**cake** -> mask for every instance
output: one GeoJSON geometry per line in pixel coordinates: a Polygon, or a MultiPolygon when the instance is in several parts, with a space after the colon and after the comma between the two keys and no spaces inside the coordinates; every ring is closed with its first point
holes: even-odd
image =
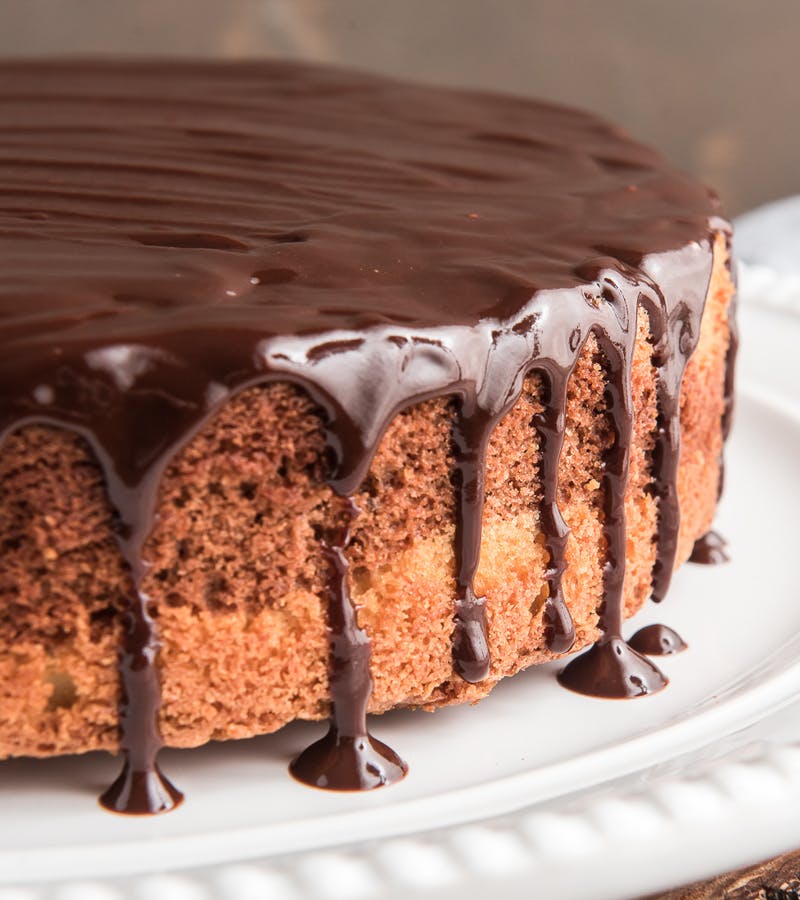
{"type": "Polygon", "coordinates": [[[648,655],[682,646],[664,626],[625,643],[620,625],[650,597],[664,599],[672,572],[710,529],[722,481],[722,445],[729,426],[735,341],[729,233],[715,196],[618,129],[586,113],[518,97],[419,86],[335,68],[286,63],[53,62],[0,63],[0,545],[0,758],[121,750],[124,770],[101,802],[123,812],[167,810],[181,797],[156,765],[157,750],[268,733],[295,719],[331,719],[329,733],[292,763],[296,778],[327,788],[371,788],[402,778],[406,763],[367,731],[365,713],[473,701],[520,669],[576,652],[558,678],[571,689],[603,696],[639,696],[667,683],[648,655]]]}

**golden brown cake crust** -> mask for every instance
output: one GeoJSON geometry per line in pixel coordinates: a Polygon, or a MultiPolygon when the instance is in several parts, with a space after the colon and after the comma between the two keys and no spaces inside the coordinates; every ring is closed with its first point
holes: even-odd
{"type": "MultiPolygon", "coordinates": [[[[335,523],[342,503],[325,484],[325,441],[320,416],[309,398],[294,387],[277,383],[240,392],[173,460],[162,483],[157,523],[143,554],[150,566],[144,587],[154,603],[162,646],[160,656],[163,699],[161,729],[166,745],[185,747],[273,731],[296,718],[319,719],[329,712],[325,600],[328,568],[319,541],[335,523]]],[[[373,711],[479,699],[500,678],[554,656],[545,646],[541,609],[547,596],[545,543],[538,525],[540,452],[532,418],[541,408],[541,384],[531,375],[521,397],[492,435],[488,458],[481,561],[475,591],[486,596],[492,666],[489,679],[473,686],[453,675],[454,509],[450,439],[452,408],[446,399],[427,401],[400,413],[390,425],[356,500],[361,509],[350,550],[352,595],[372,643],[373,711]]],[[[65,432],[31,425],[10,435],[0,456],[0,710],[0,756],[57,754],[118,747],[118,651],[128,578],[114,539],[101,471],[84,442],[65,432]]],[[[596,638],[604,547],[600,467],[602,452],[613,439],[603,401],[603,359],[590,339],[570,382],[565,440],[559,467],[559,503],[571,531],[563,589],[577,629],[577,650],[596,638]]],[[[694,541],[709,528],[717,501],[725,361],[729,340],[727,313],[733,291],[722,236],[715,244],[714,264],[698,346],[686,370],[681,397],[682,448],[678,482],[682,518],[677,561],[687,559],[694,541]]],[[[635,419],[626,507],[628,531],[625,613],[633,614],[649,595],[658,504],[648,490],[656,413],[655,376],[646,315],[640,310],[632,383],[635,419]]]]}

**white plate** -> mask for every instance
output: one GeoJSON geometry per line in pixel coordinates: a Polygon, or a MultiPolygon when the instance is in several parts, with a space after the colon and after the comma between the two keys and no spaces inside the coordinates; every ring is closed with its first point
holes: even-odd
{"type": "Polygon", "coordinates": [[[374,732],[406,757],[412,769],[403,784],[367,795],[328,794],[299,786],[286,774],[287,761],[321,729],[297,724],[272,737],[164,754],[164,768],[188,796],[184,806],[169,815],[147,819],[113,817],[97,808],[94,797],[116,772],[116,762],[103,755],[47,761],[10,761],[1,764],[0,881],[0,899],[162,897],[188,898],[386,897],[430,890],[438,896],[480,897],[502,885],[503,896],[539,896],[621,898],[692,880],[800,845],[800,715],[791,705],[800,694],[800,580],[797,572],[800,426],[800,390],[796,371],[768,364],[781,342],[796,349],[800,336],[798,320],[784,313],[745,307],[741,318],[744,335],[737,423],[728,453],[728,489],[717,524],[731,542],[733,562],[721,567],[686,566],[678,575],[664,605],[649,604],[628,626],[629,632],[652,620],[675,626],[690,645],[689,652],[659,662],[672,683],[662,694],[630,702],[594,700],[560,689],[549,665],[505,681],[478,707],[390,714],[374,721],[374,732]]]}

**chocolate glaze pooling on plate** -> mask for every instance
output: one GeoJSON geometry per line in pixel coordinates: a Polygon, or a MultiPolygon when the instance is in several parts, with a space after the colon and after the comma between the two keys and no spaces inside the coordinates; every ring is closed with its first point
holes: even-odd
{"type": "Polygon", "coordinates": [[[696,541],[689,559],[692,562],[701,564],[712,565],[728,562],[730,558],[727,552],[727,541],[714,530],[708,532],[696,541]]]}
{"type": "MultiPolygon", "coordinates": [[[[566,384],[591,334],[606,361],[608,411],[615,437],[604,475],[606,559],[600,641],[563,670],[561,682],[584,693],[618,696],[657,691],[666,679],[620,637],[626,537],[624,502],[632,421],[629,375],[638,313],[647,312],[653,341],[659,416],[652,486],[659,512],[654,594],[663,598],[673,566],[679,520],[675,482],[679,449],[678,399],[684,367],[697,342],[716,233],[725,229],[714,196],[617,129],[594,116],[521,98],[421,87],[335,69],[269,61],[256,63],[56,62],[0,63],[0,436],[34,422],[70,429],[89,441],[102,467],[131,581],[127,629],[120,657],[122,776],[102,800],[117,811],[167,810],[180,796],[158,772],[159,644],[156,619],[141,585],[148,563],[142,552],[156,512],[160,480],[170,460],[235,392],[278,379],[305,389],[322,411],[330,460],[328,483],[354,518],[358,512],[350,498],[366,475],[382,435],[397,411],[428,398],[447,396],[455,401],[456,496],[454,670],[470,682],[491,672],[484,603],[473,588],[479,560],[486,449],[493,428],[519,397],[525,376],[540,373],[546,408],[533,422],[541,441],[542,527],[550,559],[545,617],[550,648],[565,653],[575,638],[561,588],[568,531],[556,501],[557,464],[563,438],[566,384]]],[[[292,763],[296,777],[327,788],[372,787],[401,778],[406,766],[366,731],[370,646],[349,599],[347,530],[323,549],[331,565],[328,602],[332,712],[330,733],[292,763]]]]}
{"type": "Polygon", "coordinates": [[[681,652],[687,648],[686,644],[678,633],[671,628],[662,624],[651,624],[640,629],[629,639],[628,644],[639,653],[647,655],[671,655],[681,652]]]}

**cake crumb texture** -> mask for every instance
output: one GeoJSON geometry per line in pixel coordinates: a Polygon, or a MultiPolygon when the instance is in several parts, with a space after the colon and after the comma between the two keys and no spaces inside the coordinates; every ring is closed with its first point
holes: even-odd
{"type": "MultiPolygon", "coordinates": [[[[325,611],[328,568],[320,544],[343,519],[343,502],[325,485],[326,457],[322,417],[308,396],[289,384],[275,383],[241,391],[175,456],[163,480],[157,521],[143,554],[149,565],[145,583],[161,638],[162,732],[166,745],[182,747],[270,732],[297,718],[318,719],[329,714],[325,611]]],[[[472,686],[453,675],[451,652],[455,595],[453,458],[450,437],[455,405],[448,398],[426,401],[402,412],[391,422],[356,501],[361,509],[349,551],[351,590],[360,623],[372,638],[373,711],[477,700],[504,676],[554,657],[545,644],[542,611],[547,595],[547,554],[539,525],[541,459],[533,418],[541,410],[542,384],[536,374],[527,377],[521,398],[492,434],[487,463],[483,542],[475,590],[486,597],[492,667],[488,680],[472,686]]],[[[27,426],[7,437],[0,462],[0,756],[41,756],[117,748],[119,689],[117,661],[129,580],[115,541],[102,473],[86,443],[74,434],[41,426],[27,426]]],[[[570,383],[558,491],[560,508],[571,530],[563,590],[577,629],[577,649],[595,640],[602,593],[602,455],[614,438],[604,404],[605,371],[602,356],[590,339],[570,383]]],[[[729,340],[727,310],[733,291],[722,238],[718,240],[699,344],[686,370],[681,398],[682,449],[678,483],[682,517],[677,562],[687,560],[694,541],[710,527],[717,501],[725,361],[729,340]]],[[[632,385],[635,418],[626,506],[628,525],[625,615],[633,614],[649,596],[658,510],[649,488],[656,413],[655,376],[647,317],[640,309],[632,385]]]]}

